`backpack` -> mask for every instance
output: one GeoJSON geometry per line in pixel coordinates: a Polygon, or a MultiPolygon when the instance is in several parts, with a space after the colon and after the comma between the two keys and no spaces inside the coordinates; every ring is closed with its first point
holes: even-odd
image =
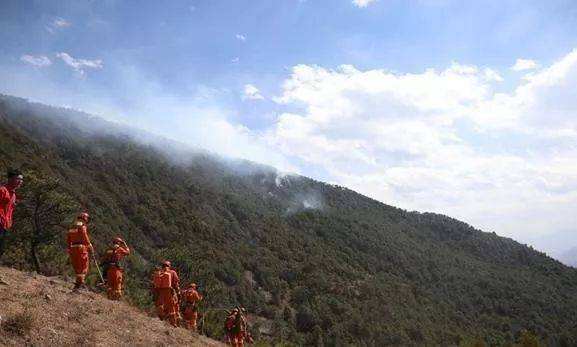
{"type": "Polygon", "coordinates": [[[161,271],[156,274],[154,278],[154,287],[159,289],[170,288],[171,288],[172,277],[170,271],[161,271]]]}
{"type": "Polygon", "coordinates": [[[236,317],[234,321],[234,325],[231,330],[232,333],[237,334],[241,333],[246,331],[246,322],[244,317],[239,313],[236,317]]]}

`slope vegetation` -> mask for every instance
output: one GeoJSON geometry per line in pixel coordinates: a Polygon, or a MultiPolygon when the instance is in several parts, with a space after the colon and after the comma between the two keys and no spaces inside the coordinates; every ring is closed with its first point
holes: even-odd
{"type": "MultiPolygon", "coordinates": [[[[150,271],[161,258],[171,259],[184,279],[198,282],[206,296],[203,309],[242,304],[265,321],[267,328],[252,326],[257,339],[296,344],[361,345],[457,345],[476,337],[496,346],[514,341],[519,330],[527,329],[551,343],[577,343],[577,271],[513,240],[480,231],[449,217],[427,213],[410,212],[377,202],[347,189],[296,176],[280,176],[274,169],[240,161],[224,160],[202,152],[183,149],[175,144],[123,129],[86,114],[34,104],[12,97],[1,97],[0,102],[0,169],[14,164],[61,181],[63,191],[91,211],[94,218],[92,232],[100,251],[111,236],[121,234],[136,251],[128,262],[128,296],[133,303],[147,308],[152,304],[147,289],[150,271]]],[[[44,247],[41,253],[43,271],[51,274],[69,271],[60,240],[44,247]]],[[[22,268],[28,267],[26,242],[20,242],[15,228],[11,250],[2,258],[3,263],[22,268]]],[[[221,337],[220,322],[206,317],[203,329],[208,336],[221,337]]]]}

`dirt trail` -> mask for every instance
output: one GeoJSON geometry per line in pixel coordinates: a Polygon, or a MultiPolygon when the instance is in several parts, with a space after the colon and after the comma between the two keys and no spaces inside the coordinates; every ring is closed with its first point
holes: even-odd
{"type": "Polygon", "coordinates": [[[180,328],[173,328],[156,318],[150,317],[138,309],[123,302],[112,302],[102,295],[88,291],[77,293],[71,293],[72,283],[67,283],[58,278],[50,278],[35,274],[21,272],[10,268],[0,267],[0,276],[7,284],[0,283],[0,346],[68,346],[75,345],[100,346],[225,346],[221,343],[180,328]]]}

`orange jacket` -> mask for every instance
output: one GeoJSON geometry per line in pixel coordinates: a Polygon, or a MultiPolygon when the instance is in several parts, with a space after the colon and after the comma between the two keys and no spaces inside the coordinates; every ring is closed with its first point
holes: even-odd
{"type": "Polygon", "coordinates": [[[16,196],[15,192],[10,190],[4,186],[0,186],[0,228],[7,230],[12,227],[12,218],[14,207],[16,203],[16,196]]]}
{"type": "Polygon", "coordinates": [[[203,298],[201,294],[193,288],[187,288],[189,289],[185,289],[182,293],[183,301],[187,304],[191,304],[193,305],[198,302],[203,298]]]}
{"type": "Polygon", "coordinates": [[[130,248],[118,245],[120,246],[116,247],[115,247],[108,250],[105,255],[105,259],[104,259],[106,263],[114,263],[118,265],[118,263],[121,259],[130,254],[130,248]]]}
{"type": "Polygon", "coordinates": [[[171,268],[170,271],[172,275],[172,282],[171,286],[178,292],[180,291],[179,278],[179,277],[177,273],[174,269],[171,268]]]}
{"type": "Polygon", "coordinates": [[[68,231],[67,238],[67,243],[68,251],[70,252],[72,248],[82,245],[88,249],[92,250],[92,245],[88,233],[87,227],[83,221],[77,220],[74,227],[68,231]]]}

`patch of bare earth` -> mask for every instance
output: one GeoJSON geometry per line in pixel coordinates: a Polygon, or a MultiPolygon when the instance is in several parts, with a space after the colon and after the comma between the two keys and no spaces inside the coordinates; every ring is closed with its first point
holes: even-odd
{"type": "Polygon", "coordinates": [[[138,309],[123,302],[111,301],[101,294],[88,291],[72,292],[72,284],[57,278],[50,278],[39,275],[21,272],[10,268],[0,267],[0,277],[5,283],[0,282],[0,346],[69,346],[73,345],[104,346],[224,346],[221,343],[180,328],[174,328],[156,318],[150,317],[138,309]]]}

